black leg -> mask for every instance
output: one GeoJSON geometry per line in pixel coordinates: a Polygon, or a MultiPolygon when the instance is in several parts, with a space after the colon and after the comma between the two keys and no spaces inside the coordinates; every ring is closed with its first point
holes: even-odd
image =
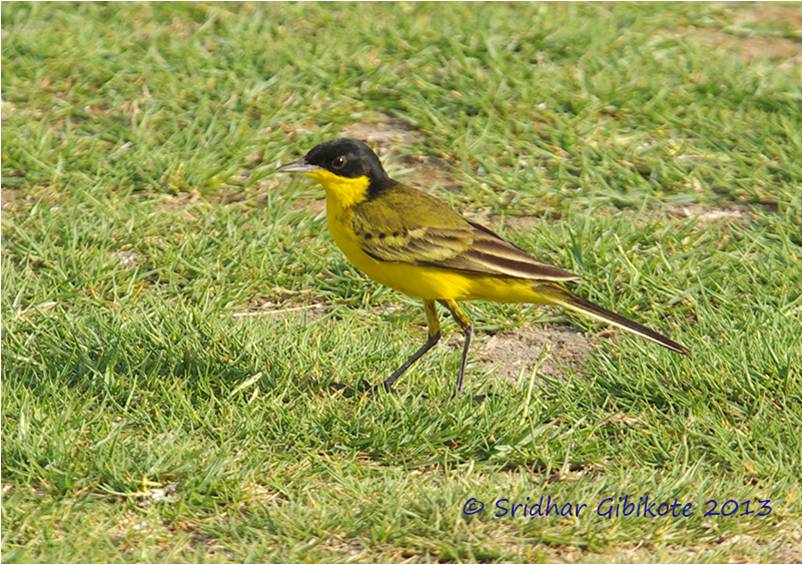
{"type": "Polygon", "coordinates": [[[428,327],[428,338],[425,344],[423,345],[395,371],[387,378],[383,382],[383,386],[386,391],[392,391],[392,386],[399,377],[412,365],[433,347],[437,344],[441,337],[440,326],[434,301],[428,300],[424,300],[424,306],[428,327]]]}
{"type": "Polygon", "coordinates": [[[462,393],[464,374],[467,362],[468,354],[472,338],[473,330],[472,324],[463,330],[465,336],[463,349],[460,368],[453,397],[459,396],[462,393]]]}
{"type": "Polygon", "coordinates": [[[459,396],[462,392],[465,369],[467,363],[468,353],[472,339],[473,329],[470,319],[465,315],[454,300],[443,300],[438,301],[448,309],[459,326],[463,329],[465,337],[460,369],[457,379],[453,397],[459,396]]]}
{"type": "Polygon", "coordinates": [[[425,344],[423,345],[394,372],[387,378],[383,382],[383,386],[386,391],[391,391],[394,383],[404,372],[427,352],[436,345],[442,335],[438,332],[437,334],[429,336],[425,344]]]}

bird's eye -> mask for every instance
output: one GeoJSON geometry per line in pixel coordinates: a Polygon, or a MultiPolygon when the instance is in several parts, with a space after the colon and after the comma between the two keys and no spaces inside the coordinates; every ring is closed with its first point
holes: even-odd
{"type": "Polygon", "coordinates": [[[332,167],[335,169],[340,169],[344,166],[346,162],[346,158],[343,156],[337,156],[332,162],[332,167]]]}

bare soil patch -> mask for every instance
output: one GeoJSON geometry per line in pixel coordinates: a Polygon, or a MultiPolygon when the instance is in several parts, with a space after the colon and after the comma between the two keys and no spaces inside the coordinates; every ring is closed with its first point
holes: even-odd
{"type": "Polygon", "coordinates": [[[412,125],[402,119],[382,113],[368,115],[368,120],[351,124],[342,128],[342,135],[360,140],[379,150],[387,150],[388,146],[395,144],[407,144],[415,142],[423,138],[423,134],[412,125]]]}
{"type": "Polygon", "coordinates": [[[521,379],[528,379],[531,371],[536,368],[539,374],[561,378],[565,376],[566,369],[578,367],[594,349],[595,340],[593,336],[578,331],[570,327],[553,324],[542,324],[532,327],[520,328],[495,334],[482,341],[477,357],[479,366],[484,369],[493,369],[497,376],[514,383],[521,379]]]}
{"type": "Polygon", "coordinates": [[[741,24],[757,22],[786,26],[790,29],[799,31],[801,28],[801,8],[799,3],[777,3],[761,2],[753,6],[752,10],[743,11],[741,17],[737,18],[737,23],[741,24]]]}
{"type": "Polygon", "coordinates": [[[794,64],[799,65],[801,61],[801,46],[799,41],[780,37],[753,37],[749,38],[740,38],[738,43],[741,55],[747,60],[763,58],[775,60],[785,60],[784,65],[790,66],[794,64]]]}
{"type": "Polygon", "coordinates": [[[694,28],[688,33],[706,45],[714,48],[737,53],[746,61],[751,61],[759,59],[778,60],[785,60],[787,64],[801,63],[801,46],[799,40],[773,36],[739,36],[716,30],[694,28]]]}
{"type": "Polygon", "coordinates": [[[535,215],[522,215],[518,216],[505,216],[503,223],[506,228],[515,231],[529,231],[541,224],[544,220],[543,216],[535,215]]]}
{"type": "Polygon", "coordinates": [[[801,61],[801,46],[799,38],[784,37],[790,33],[799,35],[801,12],[798,6],[762,6],[755,10],[743,11],[741,16],[736,18],[734,28],[726,30],[696,27],[689,27],[678,30],[674,35],[692,39],[714,49],[727,51],[737,54],[745,61],[764,60],[781,61],[781,66],[785,67],[799,65],[801,61]],[[781,30],[772,30],[750,29],[767,23],[784,28],[786,33],[781,30]]]}
{"type": "Polygon", "coordinates": [[[495,213],[491,208],[485,207],[485,208],[461,210],[461,213],[468,219],[496,232],[503,237],[513,232],[528,232],[546,224],[551,221],[560,219],[560,215],[551,213],[543,214],[535,214],[507,215],[501,216],[495,213]]]}
{"type": "Polygon", "coordinates": [[[454,175],[450,171],[450,165],[444,160],[437,157],[427,156],[415,156],[406,160],[412,170],[404,175],[403,181],[417,188],[424,191],[436,194],[440,191],[444,190],[455,193],[460,191],[459,185],[455,181],[454,175]]]}

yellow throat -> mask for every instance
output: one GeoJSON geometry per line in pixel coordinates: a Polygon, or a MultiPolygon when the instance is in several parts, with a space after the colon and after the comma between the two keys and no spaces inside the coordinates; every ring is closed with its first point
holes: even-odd
{"type": "Polygon", "coordinates": [[[341,208],[346,209],[362,202],[367,199],[370,182],[368,176],[363,176],[355,178],[351,178],[339,176],[325,169],[320,169],[305,173],[305,175],[318,181],[325,188],[327,200],[333,201],[341,208]]]}

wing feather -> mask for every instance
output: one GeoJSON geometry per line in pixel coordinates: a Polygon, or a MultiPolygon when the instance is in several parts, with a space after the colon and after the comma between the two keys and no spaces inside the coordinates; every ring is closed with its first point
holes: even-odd
{"type": "Polygon", "coordinates": [[[506,241],[489,229],[467,220],[441,200],[406,186],[398,184],[381,194],[354,207],[352,226],[364,252],[378,260],[425,265],[475,274],[505,276],[535,280],[564,281],[578,279],[576,275],[536,260],[518,247],[506,241]]]}

